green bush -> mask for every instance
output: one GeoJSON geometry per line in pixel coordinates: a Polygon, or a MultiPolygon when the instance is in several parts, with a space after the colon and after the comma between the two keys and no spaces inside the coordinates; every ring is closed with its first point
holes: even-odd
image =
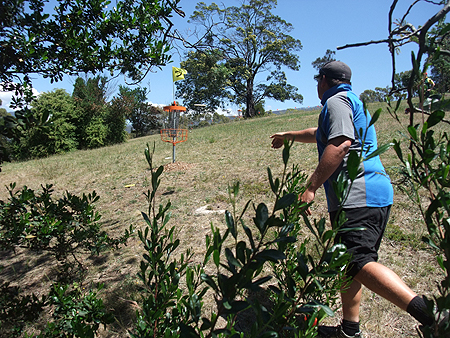
{"type": "Polygon", "coordinates": [[[51,92],[41,94],[32,104],[33,107],[30,112],[31,116],[37,121],[41,121],[41,123],[32,123],[28,128],[20,127],[20,136],[12,139],[13,158],[20,159],[39,158],[70,151],[77,149],[78,144],[76,138],[75,132],[76,128],[72,120],[72,115],[75,107],[73,99],[64,89],[57,89],[51,92]]]}
{"type": "MultiPolygon", "coordinates": [[[[107,248],[118,248],[127,241],[133,232],[132,226],[120,238],[113,238],[100,229],[100,214],[95,210],[94,203],[100,198],[95,192],[79,197],[68,192],[60,199],[54,199],[52,185],[42,186],[42,192],[38,193],[26,187],[15,192],[15,182],[8,187],[9,195],[8,201],[0,201],[0,251],[14,250],[18,246],[34,251],[48,251],[63,265],[58,278],[67,283],[76,276],[72,272],[81,272],[78,279],[82,277],[83,270],[74,267],[82,268],[82,263],[77,256],[81,253],[98,253],[107,248]]],[[[114,318],[105,310],[102,299],[96,294],[104,286],[98,286],[96,291],[89,290],[85,293],[83,288],[75,282],[70,288],[68,284],[55,284],[49,294],[39,298],[35,295],[21,295],[21,289],[4,282],[0,289],[0,330],[2,336],[19,337],[27,323],[36,321],[43,310],[52,311],[54,319],[38,337],[93,337],[101,324],[110,324],[114,318]]]]}
{"type": "Polygon", "coordinates": [[[286,170],[291,145],[285,143],[283,158],[285,169],[281,178],[274,179],[268,168],[269,183],[275,199],[272,211],[263,203],[256,205],[249,200],[241,211],[237,212],[237,202],[239,194],[239,183],[229,187],[229,196],[233,211],[224,213],[227,230],[223,233],[211,224],[211,235],[206,237],[206,252],[202,264],[190,265],[191,250],[175,257],[179,242],[174,236],[174,227],[166,228],[170,218],[170,202],[157,208],[155,198],[163,168],[152,169],[152,155],[148,146],[145,152],[152,174],[152,189],[146,194],[149,204],[148,213],[142,213],[148,226],[138,233],[146,251],[141,262],[139,277],[143,283],[142,310],[138,311],[136,324],[130,335],[134,337],[241,337],[311,337],[316,337],[317,323],[327,315],[334,315],[329,306],[335,304],[344,281],[344,267],[350,258],[344,246],[333,244],[338,227],[326,231],[324,219],[310,223],[303,211],[309,206],[298,201],[297,196],[304,188],[306,179],[294,165],[292,172],[286,170]],[[208,317],[203,308],[206,293],[212,294],[216,302],[215,308],[208,317]],[[299,238],[303,220],[314,235],[314,246],[309,245],[310,238],[299,238]],[[249,295],[258,290],[266,293],[270,300],[268,305],[249,295]],[[250,208],[254,211],[253,224],[247,226],[244,216],[250,208]],[[243,315],[250,313],[252,320],[244,327],[238,325],[243,315]],[[221,317],[225,318],[226,324],[218,324],[221,317]],[[274,276],[276,281],[266,285],[274,276]]]}
{"type": "Polygon", "coordinates": [[[53,321],[49,322],[43,332],[36,337],[40,338],[67,337],[94,338],[100,326],[110,324],[114,321],[113,315],[105,309],[102,298],[98,298],[97,292],[103,288],[103,284],[99,284],[96,291],[90,290],[84,293],[81,286],[75,282],[69,290],[69,285],[62,285],[58,284],[54,285],[50,295],[50,304],[55,308],[52,315],[53,321]]]}
{"type": "Polygon", "coordinates": [[[48,296],[44,295],[40,299],[35,295],[22,295],[19,287],[15,286],[10,286],[10,283],[5,282],[0,285],[0,332],[2,337],[18,337],[26,324],[35,320],[39,317],[40,314],[48,303],[48,296]]]}
{"type": "MultiPolygon", "coordinates": [[[[427,227],[429,235],[422,238],[424,242],[430,245],[436,252],[437,261],[442,271],[444,278],[438,287],[439,293],[427,301],[428,311],[434,318],[445,318],[450,310],[450,194],[449,190],[450,184],[450,138],[446,131],[437,133],[434,128],[444,122],[445,113],[439,109],[430,114],[423,124],[411,124],[406,127],[406,134],[409,142],[408,155],[404,156],[399,139],[394,141],[394,148],[404,168],[403,173],[405,182],[403,190],[420,211],[427,227]]],[[[447,319],[443,326],[424,327],[420,335],[427,338],[440,337],[447,337],[450,333],[450,324],[447,319]]],[[[398,105],[391,111],[394,115],[398,113],[398,105]]],[[[414,107],[409,107],[413,112],[414,107]]]]}
{"type": "Polygon", "coordinates": [[[34,251],[46,251],[52,253],[57,260],[67,267],[71,265],[68,257],[72,257],[81,267],[81,263],[75,255],[80,252],[98,253],[107,248],[116,248],[125,243],[133,231],[131,226],[120,239],[111,238],[106,232],[101,230],[99,221],[101,217],[93,205],[100,198],[95,192],[79,197],[68,192],[61,198],[55,200],[52,196],[53,191],[52,185],[42,186],[42,193],[37,193],[31,189],[24,186],[22,190],[14,191],[17,184],[13,183],[8,187],[9,201],[0,201],[0,250],[11,250],[18,246],[24,247],[34,251]]]}

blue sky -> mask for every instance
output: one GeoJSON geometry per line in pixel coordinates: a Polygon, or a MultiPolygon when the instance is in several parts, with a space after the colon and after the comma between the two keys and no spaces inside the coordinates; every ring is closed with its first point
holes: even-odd
{"type": "MultiPolygon", "coordinates": [[[[282,0],[278,0],[278,5],[273,12],[293,25],[293,30],[290,34],[301,41],[303,48],[299,53],[301,68],[296,72],[285,69],[289,83],[297,87],[304,98],[303,105],[292,101],[280,102],[266,99],[266,110],[272,110],[313,106],[320,104],[316,90],[316,82],[312,79],[316,72],[310,64],[318,57],[323,57],[327,49],[336,50],[336,47],[353,43],[385,39],[388,33],[388,15],[392,0],[282,0]]],[[[379,44],[336,51],[335,58],[349,64],[353,73],[352,81],[354,90],[358,95],[365,90],[389,85],[391,76],[391,57],[386,44],[379,44]]],[[[147,76],[141,85],[151,89],[147,101],[159,104],[169,104],[173,99],[172,66],[179,67],[182,55],[178,50],[173,50],[173,63],[147,76]]],[[[441,8],[422,1],[414,7],[407,20],[417,27],[423,24],[441,8]]],[[[186,14],[184,19],[175,14],[173,20],[176,29],[183,33],[193,29],[192,24],[186,23],[195,8],[197,1],[191,0],[181,0],[179,5],[186,14]]],[[[74,78],[65,77],[61,82],[51,84],[47,79],[37,79],[32,83],[38,92],[46,92],[58,88],[65,88],[70,94],[73,89],[74,78]]],[[[411,49],[405,46],[397,57],[397,72],[411,69],[411,49]]],[[[412,0],[399,0],[393,18],[402,18],[412,0]]],[[[239,5],[239,0],[223,0],[224,5],[239,5]]],[[[7,98],[3,93],[0,97],[3,101],[3,108],[7,103],[7,98]]],[[[234,115],[239,107],[233,105],[229,107],[234,115]]],[[[120,77],[116,82],[121,85],[125,83],[120,77]]],[[[209,5],[212,1],[203,1],[209,5]]]]}

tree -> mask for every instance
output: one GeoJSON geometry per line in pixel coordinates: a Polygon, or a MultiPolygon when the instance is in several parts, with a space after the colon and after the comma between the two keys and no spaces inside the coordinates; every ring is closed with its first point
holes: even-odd
{"type": "Polygon", "coordinates": [[[113,101],[113,105],[121,107],[125,114],[125,117],[131,122],[132,130],[137,136],[146,136],[151,130],[158,129],[160,126],[158,116],[162,113],[161,109],[146,102],[147,98],[147,88],[137,88],[133,89],[123,86],[119,86],[119,96],[113,101]]]}
{"type": "MultiPolygon", "coordinates": [[[[11,121],[13,119],[12,115],[5,110],[7,109],[1,108],[0,109],[0,163],[9,158],[11,151],[10,146],[10,142],[9,142],[7,137],[3,135],[1,131],[5,128],[4,124],[8,121],[4,119],[4,117],[8,117],[11,121]]],[[[0,99],[0,103],[1,105],[1,101],[0,99]]],[[[0,170],[1,172],[1,167],[0,170]]]]}
{"type": "MultiPolygon", "coordinates": [[[[219,49],[224,61],[217,60],[217,69],[221,70],[220,65],[224,65],[228,71],[220,71],[221,74],[229,73],[226,80],[226,88],[233,94],[229,98],[224,95],[227,91],[219,91],[221,95],[233,103],[246,105],[245,117],[255,117],[255,104],[267,97],[280,101],[291,100],[302,102],[302,96],[297,92],[297,88],[287,84],[286,75],[280,68],[285,67],[294,70],[299,70],[299,59],[295,53],[302,48],[301,42],[287,34],[292,30],[292,25],[270,11],[277,5],[277,0],[244,0],[240,7],[233,6],[221,8],[214,3],[209,6],[202,2],[197,5],[196,9],[191,17],[191,21],[204,27],[207,33],[202,41],[196,45],[211,51],[219,49]],[[262,73],[269,73],[266,79],[266,83],[259,83],[262,73]]],[[[191,54],[188,58],[195,55],[191,54]]]]}
{"type": "Polygon", "coordinates": [[[318,58],[314,61],[311,63],[313,67],[314,68],[318,71],[327,63],[331,61],[335,61],[336,60],[334,56],[336,53],[336,52],[329,49],[328,48],[323,58],[318,58]]]}
{"type": "Polygon", "coordinates": [[[376,87],[375,90],[369,90],[371,89],[366,90],[362,93],[361,93],[359,97],[361,101],[363,101],[367,103],[380,102],[385,102],[386,100],[386,96],[389,95],[390,89],[389,87],[382,88],[380,87],[376,87]]]}
{"type": "Polygon", "coordinates": [[[144,136],[149,134],[152,130],[159,129],[161,126],[159,122],[159,117],[162,113],[162,109],[158,107],[145,102],[137,104],[134,113],[130,120],[132,124],[132,131],[136,133],[136,136],[144,136]]]}
{"type": "Polygon", "coordinates": [[[72,122],[72,117],[75,107],[73,99],[64,89],[57,89],[51,92],[42,93],[33,104],[32,109],[33,116],[37,119],[48,119],[48,123],[44,125],[37,125],[24,131],[21,138],[12,142],[14,146],[14,156],[23,159],[42,157],[70,151],[77,149],[78,144],[75,132],[76,127],[72,122]]]}
{"type": "Polygon", "coordinates": [[[106,77],[98,76],[97,77],[84,79],[80,78],[76,79],[72,96],[73,96],[76,108],[74,116],[74,123],[77,127],[77,137],[80,149],[88,149],[95,148],[115,143],[124,141],[125,117],[123,113],[119,111],[113,111],[107,102],[108,82],[106,77]]]}
{"type": "Polygon", "coordinates": [[[74,89],[72,95],[74,99],[76,108],[74,116],[74,123],[77,127],[76,133],[80,149],[87,149],[100,147],[105,145],[107,132],[103,118],[105,114],[106,96],[106,77],[89,78],[85,80],[80,77],[75,80],[74,89]]]}
{"type": "Polygon", "coordinates": [[[187,54],[187,59],[180,64],[183,69],[187,70],[187,74],[184,75],[184,80],[176,82],[177,91],[175,96],[183,98],[184,105],[191,111],[193,115],[200,114],[203,110],[214,111],[218,108],[225,108],[225,102],[231,99],[232,95],[231,91],[227,84],[231,71],[225,66],[223,53],[218,50],[212,50],[210,51],[192,51],[187,54]],[[199,110],[199,105],[205,105],[199,110]]]}
{"type": "Polygon", "coordinates": [[[2,46],[0,54],[0,82],[6,84],[21,80],[20,75],[27,83],[31,82],[27,75],[37,73],[54,81],[61,80],[64,74],[76,75],[80,72],[98,72],[104,70],[126,74],[134,80],[139,80],[150,67],[165,65],[169,60],[167,39],[172,26],[170,19],[172,10],[184,15],[181,11],[177,10],[179,0],[169,1],[158,0],[118,1],[112,6],[108,0],[90,0],[68,1],[58,0],[54,9],[44,0],[7,0],[2,2],[2,12],[0,16],[0,39],[2,46]]]}
{"type": "MultiPolygon", "coordinates": [[[[445,54],[438,57],[433,57],[433,53],[429,53],[429,60],[431,67],[431,76],[435,84],[434,90],[442,94],[450,91],[450,56],[445,54]]],[[[440,22],[435,29],[431,31],[433,37],[434,43],[438,44],[441,48],[446,50],[450,50],[450,37],[448,32],[444,30],[447,26],[444,22],[440,22]]]]}
{"type": "Polygon", "coordinates": [[[216,112],[214,112],[212,119],[213,123],[215,124],[226,123],[230,122],[230,118],[224,115],[220,114],[216,112]]]}
{"type": "MultiPolygon", "coordinates": [[[[118,0],[112,5],[109,0],[81,0],[73,1],[57,0],[51,3],[56,5],[53,9],[46,0],[4,0],[0,13],[0,88],[4,91],[16,91],[12,103],[13,107],[21,109],[14,117],[0,122],[2,136],[20,138],[20,134],[15,128],[21,124],[23,130],[35,122],[30,116],[31,112],[27,107],[32,101],[32,82],[30,74],[36,74],[49,78],[51,82],[61,80],[64,74],[76,75],[80,72],[95,74],[106,70],[113,74],[123,74],[138,82],[155,66],[163,66],[169,61],[170,35],[173,25],[170,19],[173,11],[184,17],[184,13],[177,8],[179,0],[140,0],[136,1],[118,0]]],[[[0,147],[0,159],[3,151],[0,147]]]]}
{"type": "Polygon", "coordinates": [[[264,101],[260,101],[255,107],[256,113],[259,115],[264,115],[265,113],[265,103],[264,101]]]}
{"type": "Polygon", "coordinates": [[[105,116],[105,122],[108,127],[108,133],[106,139],[107,144],[115,144],[122,143],[126,141],[128,136],[126,129],[126,116],[124,111],[120,109],[120,106],[116,105],[116,98],[113,98],[107,108],[105,116]]]}
{"type": "MultiPolygon", "coordinates": [[[[118,143],[122,142],[126,139],[127,135],[125,129],[127,119],[129,120],[132,115],[136,105],[138,101],[136,97],[137,93],[139,93],[140,89],[134,90],[129,89],[131,88],[119,85],[119,94],[113,98],[110,104],[109,111],[110,117],[115,116],[115,119],[112,119],[112,121],[117,121],[117,123],[111,123],[111,129],[115,130],[110,133],[112,138],[111,143],[118,143]],[[117,137],[119,138],[117,140],[113,139],[117,137]]],[[[143,99],[146,99],[145,87],[143,91],[143,99]]]]}

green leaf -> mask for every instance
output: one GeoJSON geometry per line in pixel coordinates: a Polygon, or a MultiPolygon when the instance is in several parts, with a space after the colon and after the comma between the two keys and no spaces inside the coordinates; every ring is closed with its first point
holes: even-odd
{"type": "Polygon", "coordinates": [[[379,118],[382,110],[382,108],[379,108],[373,115],[369,124],[369,127],[376,123],[376,122],[379,118]]]}
{"type": "Polygon", "coordinates": [[[256,211],[256,217],[253,218],[256,226],[259,230],[261,234],[263,234],[267,228],[266,223],[269,217],[268,214],[268,210],[267,206],[263,203],[260,203],[257,208],[256,211]]]}
{"type": "Polygon", "coordinates": [[[303,280],[305,281],[309,271],[309,269],[307,265],[303,254],[299,253],[297,255],[297,265],[296,269],[299,273],[303,280]]]}
{"type": "Polygon", "coordinates": [[[286,167],[290,156],[290,148],[289,144],[287,140],[285,140],[285,145],[282,152],[283,162],[286,167]]]}
{"type": "Polygon", "coordinates": [[[225,210],[225,214],[226,222],[227,226],[231,233],[234,238],[237,239],[237,231],[234,220],[230,212],[227,210],[226,212],[225,210]]]}
{"type": "Polygon", "coordinates": [[[322,237],[325,230],[325,225],[326,221],[325,218],[321,218],[316,224],[315,222],[315,226],[317,230],[320,237],[322,237]]]}
{"type": "Polygon", "coordinates": [[[225,251],[225,255],[228,261],[230,269],[233,270],[234,270],[235,267],[239,268],[243,267],[242,266],[239,262],[234,256],[232,252],[229,248],[226,248],[225,251]]]}
{"type": "Polygon", "coordinates": [[[412,126],[408,126],[408,128],[407,128],[410,135],[413,140],[417,142],[418,141],[417,132],[416,128],[412,126]]]}
{"type": "Polygon", "coordinates": [[[180,338],[200,338],[200,337],[194,329],[194,328],[190,326],[183,323],[180,323],[180,338]]]}
{"type": "Polygon", "coordinates": [[[201,276],[200,275],[202,281],[203,281],[211,287],[217,292],[218,292],[218,288],[216,283],[215,282],[212,278],[212,277],[204,273],[202,273],[201,276]]]}
{"type": "Polygon", "coordinates": [[[220,261],[220,251],[217,249],[213,251],[213,260],[217,268],[219,267],[220,261]]]}
{"type": "Polygon", "coordinates": [[[412,177],[412,171],[410,161],[406,161],[408,162],[405,162],[406,169],[408,173],[409,177],[412,177]]]}
{"type": "Polygon", "coordinates": [[[246,253],[245,255],[246,249],[246,244],[244,241],[240,241],[236,246],[236,258],[243,264],[247,263],[246,262],[246,253]]]}
{"type": "Polygon", "coordinates": [[[428,128],[430,128],[435,125],[442,121],[445,116],[445,112],[441,110],[436,110],[438,111],[435,111],[429,116],[427,120],[428,128]]]}
{"type": "Polygon", "coordinates": [[[274,249],[266,249],[255,255],[255,258],[260,259],[267,261],[267,260],[275,262],[286,259],[286,257],[284,253],[278,250],[274,249]]]}
{"type": "Polygon", "coordinates": [[[270,168],[269,167],[267,168],[268,174],[269,183],[271,188],[271,189],[274,194],[277,194],[279,185],[279,180],[276,181],[276,183],[274,183],[272,173],[270,168]]]}
{"type": "Polygon", "coordinates": [[[284,237],[280,237],[275,240],[274,243],[295,243],[297,240],[297,238],[292,236],[282,236],[284,237]]]}
{"type": "Polygon", "coordinates": [[[248,302],[244,301],[233,301],[231,306],[231,310],[235,313],[237,313],[246,310],[250,305],[248,302]]]}
{"type": "Polygon", "coordinates": [[[350,181],[354,181],[355,180],[357,176],[360,171],[359,167],[360,165],[360,158],[357,152],[355,151],[351,151],[348,157],[347,164],[347,169],[350,181]]]}
{"type": "Polygon", "coordinates": [[[334,317],[334,313],[332,309],[326,305],[322,304],[321,303],[320,308],[323,309],[326,314],[330,317],[334,317]]]}
{"type": "Polygon", "coordinates": [[[249,240],[252,250],[254,250],[256,249],[252,233],[250,229],[251,228],[249,228],[243,224],[242,225],[242,226],[249,240]]]}
{"type": "Polygon", "coordinates": [[[323,236],[323,243],[325,243],[330,239],[332,238],[334,232],[333,230],[329,230],[325,232],[323,236]]]}
{"type": "Polygon", "coordinates": [[[422,240],[423,242],[427,244],[434,249],[439,250],[441,249],[429,238],[424,236],[423,235],[422,240]]]}
{"type": "Polygon", "coordinates": [[[396,140],[394,140],[393,143],[393,147],[396,153],[398,158],[399,158],[402,163],[404,163],[404,161],[402,151],[400,146],[400,142],[399,142],[396,140]]]}
{"type": "Polygon", "coordinates": [[[379,147],[373,152],[371,154],[364,158],[364,161],[366,161],[370,159],[380,155],[381,154],[385,152],[394,144],[391,143],[387,143],[389,144],[385,144],[379,147]]]}
{"type": "Polygon", "coordinates": [[[41,124],[42,124],[46,123],[49,117],[50,112],[49,110],[45,110],[41,118],[41,124]]]}
{"type": "Polygon", "coordinates": [[[436,258],[439,265],[444,272],[446,271],[446,269],[444,263],[443,257],[440,255],[439,254],[436,258]]]}
{"type": "Polygon", "coordinates": [[[272,279],[272,276],[266,276],[264,277],[263,277],[252,283],[252,286],[259,286],[265,283],[271,279],[272,279]]]}
{"type": "Polygon", "coordinates": [[[201,331],[207,330],[207,329],[211,328],[212,325],[210,320],[208,318],[204,317],[202,317],[202,324],[200,328],[201,331]]]}
{"type": "Polygon", "coordinates": [[[286,208],[295,202],[297,198],[297,195],[292,193],[288,193],[290,194],[285,195],[279,199],[276,203],[274,210],[275,211],[286,208]]]}
{"type": "Polygon", "coordinates": [[[148,215],[143,212],[141,212],[141,214],[143,217],[146,223],[147,223],[150,227],[152,223],[149,218],[148,215]]]}

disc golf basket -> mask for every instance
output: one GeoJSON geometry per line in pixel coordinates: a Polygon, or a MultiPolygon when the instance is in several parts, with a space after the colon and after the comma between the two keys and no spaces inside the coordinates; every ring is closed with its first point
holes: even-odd
{"type": "Polygon", "coordinates": [[[173,147],[173,154],[172,158],[174,164],[175,160],[175,145],[182,142],[186,141],[188,136],[188,129],[180,129],[179,127],[180,111],[186,111],[186,107],[179,106],[174,102],[172,105],[163,107],[163,110],[169,113],[169,117],[168,126],[170,128],[160,130],[161,138],[164,142],[172,143],[173,147]]]}

